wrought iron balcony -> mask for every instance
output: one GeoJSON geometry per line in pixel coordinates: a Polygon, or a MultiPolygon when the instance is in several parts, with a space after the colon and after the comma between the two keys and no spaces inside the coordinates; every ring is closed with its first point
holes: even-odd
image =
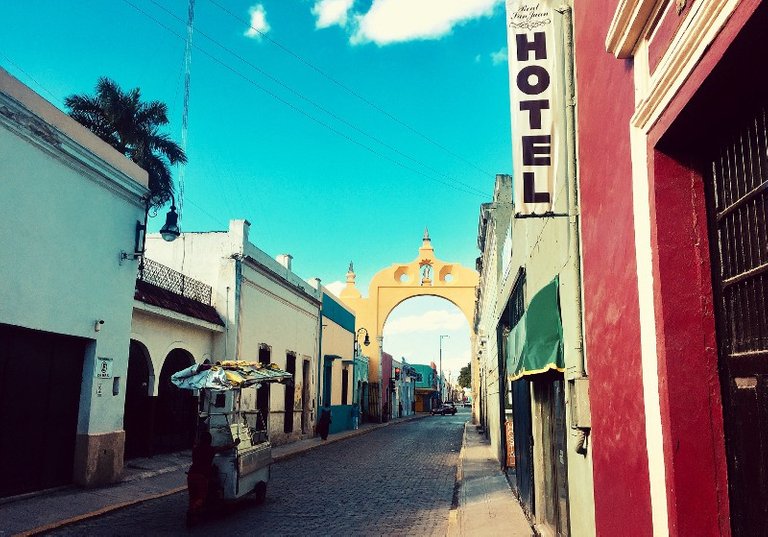
{"type": "Polygon", "coordinates": [[[137,279],[156,286],[179,295],[207,305],[212,305],[212,287],[199,281],[189,277],[171,268],[150,259],[144,259],[142,266],[137,279]]]}

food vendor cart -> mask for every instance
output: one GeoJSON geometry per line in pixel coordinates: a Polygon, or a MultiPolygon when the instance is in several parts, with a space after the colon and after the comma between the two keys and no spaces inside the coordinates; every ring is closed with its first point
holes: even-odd
{"type": "MultiPolygon", "coordinates": [[[[265,498],[272,460],[271,445],[268,439],[266,424],[257,411],[242,410],[241,405],[242,389],[252,387],[258,388],[261,384],[286,381],[292,379],[292,375],[273,364],[268,365],[242,361],[225,361],[214,364],[197,364],[171,375],[171,382],[179,388],[199,391],[199,415],[197,436],[207,431],[211,434],[213,447],[222,446],[233,446],[214,455],[210,491],[206,503],[216,500],[236,500],[252,493],[259,502],[265,498]]],[[[191,513],[187,513],[189,522],[191,513]]]]}

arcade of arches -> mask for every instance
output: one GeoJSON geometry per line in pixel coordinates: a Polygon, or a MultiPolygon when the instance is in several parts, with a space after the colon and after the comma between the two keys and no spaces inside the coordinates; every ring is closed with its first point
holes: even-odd
{"type": "Polygon", "coordinates": [[[196,399],[192,391],[177,389],[169,380],[172,374],[194,364],[195,360],[191,353],[181,348],[172,349],[164,359],[157,384],[157,395],[153,396],[155,374],[152,360],[146,347],[136,340],[131,340],[126,390],[124,421],[124,429],[126,433],[125,448],[125,458],[144,457],[159,453],[178,451],[192,447],[197,419],[197,410],[196,399]]]}
{"type": "Polygon", "coordinates": [[[383,350],[383,330],[386,320],[395,307],[409,298],[421,296],[434,296],[443,298],[457,306],[467,319],[470,329],[470,336],[473,345],[476,338],[474,327],[474,314],[476,294],[479,278],[477,271],[455,263],[446,262],[436,258],[427,229],[416,259],[407,263],[396,263],[376,273],[370,283],[368,297],[364,298],[356,287],[354,270],[351,263],[346,280],[346,286],[340,294],[341,300],[356,314],[356,331],[365,328],[370,337],[370,345],[365,352],[370,358],[368,374],[371,391],[378,390],[378,401],[382,400],[380,379],[381,375],[381,354],[383,350]]]}

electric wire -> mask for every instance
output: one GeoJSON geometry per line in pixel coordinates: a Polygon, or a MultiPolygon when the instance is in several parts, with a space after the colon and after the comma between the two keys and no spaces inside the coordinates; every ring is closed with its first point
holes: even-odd
{"type": "MultiPolygon", "coordinates": [[[[281,80],[224,45],[198,28],[196,33],[236,58],[273,82],[332,118],[404,158],[432,172],[449,181],[454,182],[485,197],[485,192],[473,186],[458,180],[422,161],[402,151],[381,139],[369,133],[298,91],[281,80]]],[[[153,4],[181,23],[182,19],[155,0],[148,0],[153,4]]]]}
{"type": "MultiPolygon", "coordinates": [[[[192,46],[209,58],[229,71],[284,105],[344,139],[379,157],[392,163],[399,167],[412,172],[432,181],[436,182],[465,194],[480,197],[485,199],[487,196],[476,191],[463,188],[434,177],[401,162],[355,139],[324,121],[314,116],[262,85],[196,44],[192,46]]],[[[140,8],[129,0],[121,0],[125,3],[176,37],[183,40],[184,38],[155,17],[140,8]]]]}
{"type": "Polygon", "coordinates": [[[47,93],[55,101],[60,105],[59,108],[61,109],[65,108],[64,102],[52,92],[44,86],[38,82],[35,78],[13,61],[13,60],[3,53],[0,53],[7,63],[11,65],[16,69],[23,74],[28,78],[37,86],[47,93]]]}
{"type": "Polygon", "coordinates": [[[252,26],[249,20],[240,17],[214,0],[208,0],[209,2],[228,14],[233,18],[257,32],[265,39],[282,50],[286,53],[316,72],[343,90],[379,112],[391,120],[457,159],[462,161],[482,173],[485,177],[495,175],[478,166],[473,162],[458,154],[406,123],[356,91],[335,78],[284,45],[269,36],[261,30],[252,26]]]}

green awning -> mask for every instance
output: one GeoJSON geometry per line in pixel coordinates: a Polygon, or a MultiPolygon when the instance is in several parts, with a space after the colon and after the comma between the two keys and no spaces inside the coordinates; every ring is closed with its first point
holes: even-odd
{"type": "Polygon", "coordinates": [[[507,338],[507,380],[516,380],[526,375],[532,375],[554,370],[564,372],[563,335],[559,301],[559,278],[557,277],[534,295],[521,319],[510,332],[507,338]]]}

